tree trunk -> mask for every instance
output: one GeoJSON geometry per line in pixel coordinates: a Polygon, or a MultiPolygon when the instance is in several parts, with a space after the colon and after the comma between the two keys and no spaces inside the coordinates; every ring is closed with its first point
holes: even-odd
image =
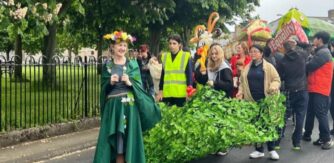
{"type": "Polygon", "coordinates": [[[182,27],[182,35],[181,33],[183,48],[185,50],[189,50],[189,43],[188,45],[190,38],[191,32],[191,28],[188,28],[187,26],[183,26],[185,27],[182,27]]]}
{"type": "Polygon", "coordinates": [[[158,24],[152,24],[150,25],[149,26],[149,35],[150,39],[149,42],[150,50],[151,54],[156,56],[159,55],[160,49],[160,40],[162,29],[163,28],[162,25],[158,24]]]}
{"type": "Polygon", "coordinates": [[[56,24],[52,24],[47,26],[49,34],[48,35],[44,37],[44,41],[43,46],[42,53],[45,57],[45,59],[43,61],[43,82],[50,84],[54,84],[56,81],[55,82],[56,69],[54,64],[51,63],[57,63],[51,59],[55,55],[56,39],[57,28],[56,24]]]}
{"type": "Polygon", "coordinates": [[[22,52],[22,36],[20,35],[18,35],[15,41],[15,55],[14,59],[15,63],[14,74],[15,81],[22,81],[23,77],[22,79],[22,62],[23,58],[21,57],[23,57],[22,52]]]}

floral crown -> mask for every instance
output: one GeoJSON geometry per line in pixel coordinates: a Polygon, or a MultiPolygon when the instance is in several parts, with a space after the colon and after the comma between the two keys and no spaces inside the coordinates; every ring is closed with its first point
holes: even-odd
{"type": "Polygon", "coordinates": [[[115,42],[118,43],[122,41],[125,41],[129,43],[134,43],[132,42],[136,41],[136,38],[125,32],[121,31],[114,31],[113,33],[104,35],[103,38],[106,40],[110,40],[115,42]]]}

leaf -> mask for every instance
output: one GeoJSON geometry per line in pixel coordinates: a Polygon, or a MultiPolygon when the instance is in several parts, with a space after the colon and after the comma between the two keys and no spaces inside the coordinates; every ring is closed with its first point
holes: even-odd
{"type": "Polygon", "coordinates": [[[18,31],[17,33],[17,26],[16,28],[14,24],[9,24],[9,26],[7,28],[8,35],[10,39],[10,40],[14,41],[16,39],[18,31]]]}
{"type": "Polygon", "coordinates": [[[76,0],[72,2],[72,6],[74,9],[74,10],[78,12],[82,15],[86,14],[85,13],[85,10],[83,6],[81,1],[80,0],[76,0]]]}

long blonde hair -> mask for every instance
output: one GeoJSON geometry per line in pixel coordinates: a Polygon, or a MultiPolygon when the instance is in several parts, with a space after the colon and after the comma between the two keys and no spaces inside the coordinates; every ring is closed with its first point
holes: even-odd
{"type": "Polygon", "coordinates": [[[222,47],[218,44],[212,44],[209,49],[208,54],[208,69],[212,72],[217,71],[219,68],[224,59],[224,52],[222,47]],[[215,62],[214,62],[211,57],[212,55],[212,51],[215,50],[218,52],[218,60],[215,62]]]}

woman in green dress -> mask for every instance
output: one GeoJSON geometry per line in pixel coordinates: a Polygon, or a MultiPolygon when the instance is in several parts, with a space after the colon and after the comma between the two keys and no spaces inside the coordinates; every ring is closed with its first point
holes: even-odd
{"type": "Polygon", "coordinates": [[[106,61],[106,63],[102,65],[100,102],[101,108],[101,125],[94,159],[94,163],[105,163],[114,162],[121,163],[125,162],[132,163],[141,163],[145,162],[144,146],[142,132],[151,128],[161,119],[160,111],[152,96],[146,93],[141,86],[141,80],[140,71],[136,60],[129,60],[126,56],[128,49],[128,43],[132,43],[133,40],[131,36],[124,32],[120,31],[113,32],[115,33],[105,35],[104,38],[111,41],[112,55],[111,59],[106,61]]]}

